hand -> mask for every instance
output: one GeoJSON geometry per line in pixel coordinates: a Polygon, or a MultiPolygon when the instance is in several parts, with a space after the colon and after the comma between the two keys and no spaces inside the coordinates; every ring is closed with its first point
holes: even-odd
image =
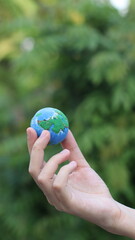
{"type": "Polygon", "coordinates": [[[78,216],[98,225],[103,228],[110,232],[114,232],[115,226],[120,218],[121,212],[120,208],[116,202],[113,199],[107,187],[103,181],[93,169],[89,165],[82,154],[70,130],[67,137],[62,143],[63,151],[53,156],[49,161],[45,162],[44,159],[44,150],[47,146],[50,139],[49,131],[43,131],[41,135],[37,140],[36,132],[31,128],[27,128],[28,143],[28,147],[30,155],[30,160],[29,171],[31,175],[46,197],[49,203],[59,210],[71,214],[78,216]],[[59,172],[56,175],[56,171],[61,163],[65,162],[67,159],[70,163],[60,168],[59,172]]]}

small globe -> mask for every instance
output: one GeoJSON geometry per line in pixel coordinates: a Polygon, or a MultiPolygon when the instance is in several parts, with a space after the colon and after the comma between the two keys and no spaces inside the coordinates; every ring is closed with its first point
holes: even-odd
{"type": "Polygon", "coordinates": [[[63,141],[66,137],[68,132],[69,126],[68,120],[66,116],[60,110],[53,108],[48,107],[41,109],[37,112],[36,113],[32,119],[30,125],[33,129],[34,128],[37,133],[37,134],[39,137],[43,130],[48,130],[50,133],[50,143],[48,144],[52,145],[57,144],[63,141]]]}

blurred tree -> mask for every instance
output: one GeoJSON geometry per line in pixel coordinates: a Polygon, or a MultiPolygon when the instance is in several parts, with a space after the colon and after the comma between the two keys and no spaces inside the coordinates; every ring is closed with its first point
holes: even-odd
{"type": "MultiPolygon", "coordinates": [[[[39,109],[46,106],[52,106],[60,109],[68,116],[71,128],[86,158],[94,168],[106,182],[115,198],[119,201],[135,208],[135,198],[134,194],[135,188],[134,158],[135,154],[134,146],[135,142],[135,88],[134,77],[135,49],[134,45],[135,37],[134,25],[135,15],[135,8],[131,6],[126,16],[120,16],[116,10],[112,8],[108,1],[104,3],[97,1],[80,0],[76,1],[67,0],[63,1],[57,0],[27,0],[27,2],[16,0],[1,0],[0,17],[0,119],[1,140],[0,149],[0,169],[1,173],[0,190],[1,195],[0,208],[0,223],[1,227],[0,238],[7,240],[26,240],[58,239],[62,238],[83,240],[96,239],[113,239],[114,236],[80,219],[55,211],[46,201],[27,173],[29,157],[27,153],[25,131],[34,113],[39,109]]],[[[60,146],[48,147],[46,154],[47,160],[52,153],[59,151],[60,146]]],[[[115,239],[121,238],[115,235],[115,239]]]]}

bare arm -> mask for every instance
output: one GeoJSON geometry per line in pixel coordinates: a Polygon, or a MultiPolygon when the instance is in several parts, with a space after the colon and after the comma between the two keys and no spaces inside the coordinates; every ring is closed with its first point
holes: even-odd
{"type": "Polygon", "coordinates": [[[127,236],[135,240],[135,210],[127,207],[115,201],[112,197],[107,186],[99,176],[90,166],[85,159],[78,146],[70,130],[67,137],[62,143],[63,151],[53,156],[46,163],[44,160],[44,151],[50,139],[50,135],[48,131],[43,131],[41,135],[37,140],[36,132],[31,128],[27,128],[28,143],[28,147],[30,155],[30,159],[29,172],[35,181],[46,197],[49,203],[54,206],[57,210],[61,211],[78,216],[99,226],[109,232],[120,235],[127,236]],[[56,174],[59,165],[68,160],[70,160],[68,164],[60,168],[59,172],[56,174]]]}
{"type": "Polygon", "coordinates": [[[130,239],[135,239],[135,209],[130,208],[122,204],[117,202],[117,204],[121,211],[121,215],[119,219],[118,224],[117,222],[114,229],[114,233],[112,230],[112,234],[113,233],[120,235],[126,236],[132,238],[130,239]]]}

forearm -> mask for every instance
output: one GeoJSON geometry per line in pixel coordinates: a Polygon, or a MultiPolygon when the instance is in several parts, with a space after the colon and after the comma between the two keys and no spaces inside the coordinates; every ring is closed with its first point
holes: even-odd
{"type": "Polygon", "coordinates": [[[118,202],[114,201],[117,207],[116,208],[116,213],[114,212],[116,214],[112,214],[112,217],[108,217],[111,218],[113,223],[114,224],[109,224],[109,220],[108,221],[108,225],[106,227],[102,226],[101,227],[105,229],[107,231],[118,235],[130,237],[131,239],[135,239],[135,209],[130,208],[125,206],[126,205],[121,204],[118,202]]]}
{"type": "Polygon", "coordinates": [[[108,212],[105,223],[107,224],[102,225],[104,224],[99,224],[100,227],[111,233],[119,235],[128,237],[132,239],[135,239],[135,209],[130,208],[114,200],[112,206],[108,212]]]}
{"type": "Polygon", "coordinates": [[[121,214],[117,224],[116,225],[115,233],[121,235],[129,237],[133,239],[135,239],[135,209],[130,208],[117,202],[119,209],[120,207],[121,213],[121,214]]]}

